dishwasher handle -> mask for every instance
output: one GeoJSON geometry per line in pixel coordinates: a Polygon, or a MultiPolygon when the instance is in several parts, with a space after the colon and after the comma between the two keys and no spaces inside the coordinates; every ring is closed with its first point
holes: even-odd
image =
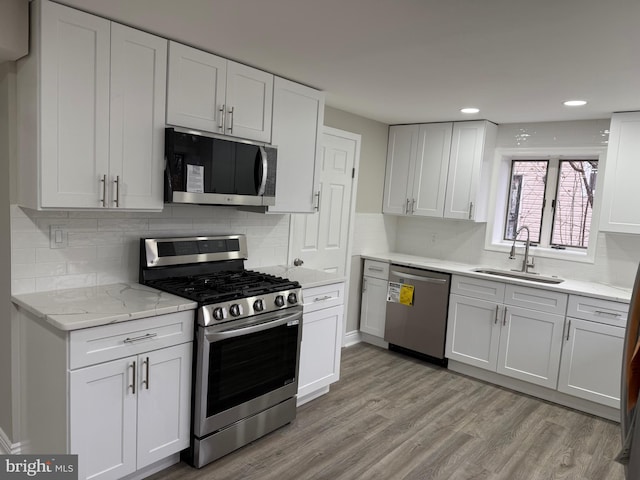
{"type": "Polygon", "coordinates": [[[415,275],[397,271],[391,271],[391,274],[395,275],[401,278],[405,278],[407,279],[420,281],[424,282],[442,284],[446,284],[448,281],[448,279],[439,278],[423,276],[415,275]]]}

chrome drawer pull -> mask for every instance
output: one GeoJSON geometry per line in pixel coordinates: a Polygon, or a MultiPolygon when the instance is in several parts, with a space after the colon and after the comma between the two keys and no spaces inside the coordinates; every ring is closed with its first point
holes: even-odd
{"type": "Polygon", "coordinates": [[[328,300],[334,297],[327,295],[326,295],[322,297],[317,297],[312,301],[317,302],[328,300]]]}
{"type": "Polygon", "coordinates": [[[138,341],[150,339],[155,337],[159,334],[155,333],[147,333],[147,334],[136,337],[126,338],[123,343],[132,343],[138,341]]]}
{"type": "Polygon", "coordinates": [[[380,267],[368,267],[368,270],[373,271],[380,272],[384,272],[384,269],[380,267]]]}
{"type": "Polygon", "coordinates": [[[597,315],[607,315],[615,317],[619,317],[623,316],[619,313],[605,311],[597,310],[594,313],[597,315]]]}

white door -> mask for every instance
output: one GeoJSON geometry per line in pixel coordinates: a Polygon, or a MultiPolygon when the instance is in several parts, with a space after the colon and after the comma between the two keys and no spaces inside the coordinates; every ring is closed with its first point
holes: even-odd
{"type": "Polygon", "coordinates": [[[383,207],[383,213],[394,214],[409,214],[413,182],[409,184],[409,179],[413,177],[419,132],[419,125],[399,125],[389,127],[389,133],[385,180],[383,207]]]}
{"type": "Polygon", "coordinates": [[[503,313],[497,369],[498,373],[543,386],[548,388],[555,389],[557,385],[564,321],[564,316],[506,305],[503,313]]]}
{"type": "Polygon", "coordinates": [[[141,468],[188,447],[190,430],[190,395],[192,344],[187,343],[139,355],[138,409],[137,468],[141,468]]]}
{"type": "Polygon", "coordinates": [[[620,408],[620,380],[625,330],[624,328],[572,318],[568,318],[567,332],[564,338],[558,385],[558,390],[562,392],[616,408],[620,408]]]}
{"type": "Polygon", "coordinates": [[[452,123],[434,123],[420,126],[419,132],[415,171],[413,178],[408,181],[413,181],[411,208],[412,214],[422,216],[443,217],[445,197],[452,133],[452,123]]]}
{"type": "Polygon", "coordinates": [[[42,19],[40,87],[41,129],[41,206],[64,208],[84,207],[97,208],[102,206],[100,202],[102,189],[100,180],[108,173],[109,131],[110,21],[51,2],[41,2],[42,19]]]}
{"type": "Polygon", "coordinates": [[[227,64],[227,82],[226,101],[225,134],[263,142],[271,143],[271,133],[273,98],[273,75],[229,60],[227,64]]]}
{"type": "Polygon", "coordinates": [[[79,456],[79,478],[83,479],[108,480],[121,478],[136,470],[136,417],[137,395],[134,389],[136,357],[131,357],[75,370],[70,373],[70,452],[79,456]]]}
{"type": "Polygon", "coordinates": [[[109,207],[162,210],[163,205],[164,140],[166,83],[167,40],[147,33],[114,23],[111,32],[111,86],[110,143],[110,198],[109,207]]]}
{"type": "Polygon", "coordinates": [[[222,110],[225,105],[227,60],[200,50],[174,42],[169,42],[169,48],[167,105],[166,120],[167,124],[174,125],[217,133],[223,133],[223,115],[222,110]]]}
{"type": "Polygon", "coordinates": [[[310,214],[295,214],[291,216],[292,227],[291,252],[290,258],[299,258],[303,260],[306,267],[344,275],[346,271],[347,247],[349,236],[349,226],[352,204],[353,171],[359,146],[359,138],[352,134],[343,136],[340,132],[332,129],[330,133],[325,132],[322,136],[321,150],[318,165],[318,185],[317,212],[310,214]]]}
{"type": "Polygon", "coordinates": [[[363,279],[361,303],[360,328],[361,331],[381,338],[384,338],[386,311],[386,298],[388,286],[388,281],[374,277],[364,276],[363,279]]]}

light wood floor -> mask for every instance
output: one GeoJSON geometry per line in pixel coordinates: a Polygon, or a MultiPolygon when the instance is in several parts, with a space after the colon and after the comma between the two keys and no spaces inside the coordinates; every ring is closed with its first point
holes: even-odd
{"type": "Polygon", "coordinates": [[[343,349],[341,380],[332,386],[330,393],[299,408],[295,422],[199,470],[180,463],[150,478],[157,480],[253,480],[369,479],[516,480],[620,480],[624,478],[622,467],[612,460],[620,446],[620,433],[618,424],[493,386],[408,357],[364,344],[343,349]]]}

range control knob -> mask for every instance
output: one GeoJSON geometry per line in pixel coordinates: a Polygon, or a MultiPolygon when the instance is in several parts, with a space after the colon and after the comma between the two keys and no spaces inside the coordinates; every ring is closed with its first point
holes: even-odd
{"type": "Polygon", "coordinates": [[[284,306],[285,302],[285,300],[283,296],[282,295],[278,295],[275,299],[275,305],[279,307],[280,307],[284,306]]]}
{"type": "Polygon", "coordinates": [[[253,307],[256,312],[260,312],[264,310],[265,306],[264,307],[264,302],[262,299],[258,299],[254,302],[253,307]]]}
{"type": "Polygon", "coordinates": [[[213,316],[215,320],[223,320],[224,318],[224,312],[223,308],[219,307],[218,307],[213,310],[213,316]]]}
{"type": "Polygon", "coordinates": [[[236,304],[232,304],[229,309],[232,316],[237,317],[242,314],[242,310],[240,306],[241,305],[236,304]]]}
{"type": "Polygon", "coordinates": [[[289,304],[296,304],[298,300],[296,293],[292,292],[288,294],[287,300],[289,304]]]}

